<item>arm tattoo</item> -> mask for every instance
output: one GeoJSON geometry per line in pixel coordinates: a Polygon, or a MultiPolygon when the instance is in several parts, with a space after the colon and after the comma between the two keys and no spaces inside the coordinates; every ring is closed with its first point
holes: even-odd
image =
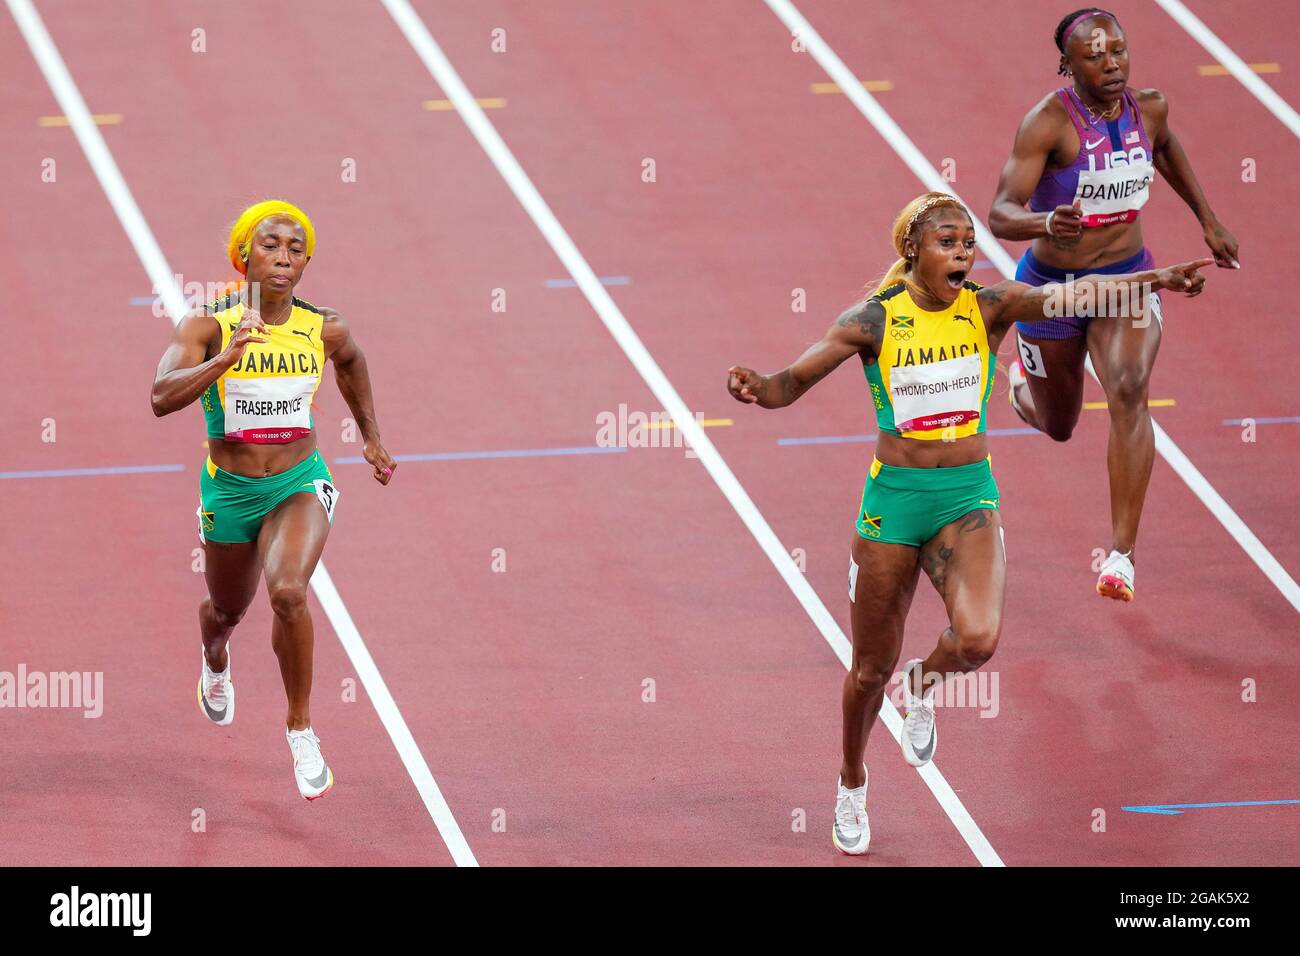
{"type": "Polygon", "coordinates": [[[771,407],[784,407],[791,404],[810,388],[825,377],[838,366],[836,362],[829,362],[816,370],[807,380],[801,381],[788,369],[769,377],[768,381],[776,394],[778,404],[771,407]]]}
{"type": "Polygon", "coordinates": [[[994,325],[1000,327],[1010,321],[1003,316],[1003,301],[1005,294],[1005,289],[993,287],[983,287],[977,294],[977,301],[981,309],[990,309],[997,314],[990,320],[986,316],[986,326],[992,329],[994,325]]]}
{"type": "Polygon", "coordinates": [[[831,362],[825,365],[816,371],[806,387],[810,387],[821,380],[837,367],[836,363],[831,362]]]}
{"type": "Polygon", "coordinates": [[[885,310],[878,300],[870,299],[865,302],[846,310],[837,321],[838,326],[846,328],[855,328],[859,333],[870,341],[874,349],[878,349],[879,345],[882,340],[885,320],[885,310]]]}
{"type": "Polygon", "coordinates": [[[791,372],[787,369],[765,377],[763,386],[758,394],[760,407],[781,407],[790,403],[796,389],[791,372]]]}

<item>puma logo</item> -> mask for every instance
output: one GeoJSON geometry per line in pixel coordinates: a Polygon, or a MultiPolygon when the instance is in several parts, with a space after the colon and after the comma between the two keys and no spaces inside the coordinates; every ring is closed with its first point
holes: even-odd
{"type": "Polygon", "coordinates": [[[311,339],[311,329],[307,330],[309,331],[304,332],[300,330],[291,330],[293,334],[303,335],[305,337],[310,341],[311,339]]]}
{"type": "Polygon", "coordinates": [[[966,322],[971,325],[972,329],[975,328],[972,317],[968,316],[963,316],[957,315],[953,317],[954,321],[962,321],[966,322]]]}

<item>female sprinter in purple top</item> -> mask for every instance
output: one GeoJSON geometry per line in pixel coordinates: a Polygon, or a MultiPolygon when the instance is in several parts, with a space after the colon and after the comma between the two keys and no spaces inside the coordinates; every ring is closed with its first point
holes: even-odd
{"type": "MultiPolygon", "coordinates": [[[[1167,124],[1168,102],[1157,89],[1128,90],[1129,54],[1125,35],[1114,15],[1094,7],[1067,14],[1055,31],[1061,73],[1073,82],[1049,94],[1024,117],[989,216],[991,231],[1001,239],[1034,241],[1020,261],[1016,279],[1037,286],[1088,273],[1131,273],[1151,268],[1153,258],[1144,245],[1139,217],[1157,171],[1194,212],[1218,267],[1239,268],[1237,240],[1219,223],[1201,190],[1184,151],[1167,124]]],[[[1090,322],[1088,318],[1067,318],[1018,326],[1019,356],[1010,374],[1012,405],[1024,421],[1060,442],[1070,438],[1082,406],[1085,356],[1089,354],[1107,397],[1111,423],[1108,454],[1113,548],[1103,563],[1096,590],[1105,597],[1133,600],[1133,551],[1154,455],[1154,436],[1147,405],[1149,379],[1162,334],[1159,297],[1152,297],[1149,313],[1133,321],[1090,322]]]]}

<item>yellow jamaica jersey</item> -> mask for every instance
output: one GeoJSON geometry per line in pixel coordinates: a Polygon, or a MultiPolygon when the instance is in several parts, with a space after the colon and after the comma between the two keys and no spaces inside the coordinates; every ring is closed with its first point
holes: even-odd
{"type": "MultiPolygon", "coordinates": [[[[313,305],[294,297],[288,319],[279,325],[267,325],[266,342],[248,344],[240,361],[205,390],[200,399],[207,419],[208,438],[257,443],[286,443],[309,435],[313,428],[310,411],[314,394],[319,385],[324,363],[324,353],[321,335],[323,316],[313,305]]],[[[237,294],[233,294],[208,306],[221,328],[221,350],[225,349],[242,318],[244,307],[237,294]]]]}
{"type": "Polygon", "coordinates": [[[886,319],[878,361],[865,366],[880,431],[923,440],[956,439],[986,430],[986,411],[994,375],[994,357],[990,354],[987,332],[976,297],[980,285],[967,280],[954,303],[942,312],[926,312],[918,307],[901,281],[873,296],[885,307],[886,319]]]}

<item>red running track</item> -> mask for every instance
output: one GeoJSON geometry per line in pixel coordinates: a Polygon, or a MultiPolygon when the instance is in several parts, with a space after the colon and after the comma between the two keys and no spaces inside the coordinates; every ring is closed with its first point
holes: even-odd
{"type": "MultiPolygon", "coordinates": [[[[386,490],[353,465],[333,464],[345,496],[325,562],[480,863],[843,863],[828,844],[842,668],[699,464],[673,448],[604,455],[406,463],[386,490]]],[[[150,289],[70,131],[35,126],[58,109],[20,38],[0,33],[11,149],[1,158],[25,232],[0,235],[10,299],[37,320],[10,333],[21,384],[3,426],[6,470],[181,462],[183,473],[7,481],[6,522],[23,546],[0,557],[5,669],[104,671],[106,710],[98,721],[59,711],[9,711],[24,732],[0,736],[0,759],[29,769],[0,798],[19,835],[0,851],[2,863],[443,863],[451,860],[365,695],[344,703],[340,685],[355,675],[318,606],[315,722],[340,783],[328,799],[306,806],[292,792],[264,598],[236,632],[241,720],[216,731],[194,712],[193,505],[202,434],[197,413],[154,420],[143,398],[169,325],[128,300],[150,289]],[[93,351],[52,348],[85,328],[55,297],[55,276],[77,276],[112,323],[93,351]],[[55,185],[32,173],[46,155],[59,161],[55,185]],[[45,417],[57,419],[58,442],[37,441],[45,417]]],[[[734,406],[721,386],[728,364],[779,367],[815,336],[888,259],[887,225],[920,184],[844,97],[811,95],[809,84],[828,80],[761,3],[709,5],[416,5],[474,94],[508,100],[489,116],[598,274],[631,277],[611,294],[692,409],[737,423],[709,433],[785,544],[806,551],[808,578],[845,628],[844,563],[868,449],[861,444],[782,447],[776,438],[869,431],[862,383],[846,369],[780,416],[734,406]],[[492,28],[507,30],[508,53],[490,51],[492,28]],[[794,287],[807,290],[808,312],[790,312],[794,287]],[[641,182],[643,158],[656,159],[657,182],[641,182]]],[[[385,440],[394,453],[592,445],[599,412],[657,406],[578,290],[545,287],[565,272],[456,114],[419,108],[442,95],[381,8],[279,6],[256,33],[228,6],[193,19],[152,3],[115,14],[55,5],[41,11],[92,111],[126,117],[102,131],[172,267],[189,278],[225,278],[221,228],[245,201],[280,192],[312,211],[322,240],[301,294],[349,315],[371,363],[385,440]],[[292,66],[255,94],[230,78],[273,60],[292,66]],[[207,30],[208,53],[189,52],[193,27],[207,30]],[[344,159],[356,159],[357,182],[340,180],[344,159]],[[507,311],[492,312],[493,289],[506,290],[507,311]]],[[[1105,543],[1104,412],[1089,412],[1068,446],[1032,437],[994,438],[1012,571],[1005,638],[997,660],[1001,720],[947,710],[939,767],[1007,864],[1294,863],[1300,829],[1293,806],[1208,810],[1167,817],[1122,813],[1121,805],[1295,798],[1296,755],[1257,744],[1288,739],[1299,713],[1287,641],[1295,613],[1174,473],[1158,460],[1143,530],[1143,592],[1133,607],[1105,605],[1091,594],[1090,549],[1105,543]],[[1240,702],[1245,677],[1258,682],[1259,702],[1240,702]],[[1096,807],[1108,811],[1107,833],[1090,829],[1096,807]]],[[[1201,300],[1174,302],[1152,394],[1178,401],[1157,418],[1287,569],[1298,565],[1292,511],[1294,426],[1261,427],[1253,445],[1221,419],[1295,414],[1275,347],[1287,334],[1260,274],[1284,238],[1272,211],[1294,142],[1234,79],[1197,76],[1208,56],[1158,10],[1131,3],[1118,9],[1134,48],[1134,82],[1159,86],[1216,210],[1242,241],[1242,273],[1219,275],[1201,300]],[[1204,332],[1228,300],[1254,332],[1211,351],[1204,332]],[[1261,182],[1241,184],[1238,152],[1258,159],[1261,182]]],[[[1005,1],[936,18],[809,1],[799,6],[859,77],[894,82],[879,99],[932,161],[955,158],[961,193],[983,214],[1020,114],[1054,82],[1050,16],[1005,1]],[[936,78],[915,68],[917,49],[957,58],[936,118],[936,78]],[[1026,25],[993,44],[969,41],[1011,21],[1026,25]]],[[[873,864],[972,864],[975,858],[881,728],[870,746],[873,864]]],[[[1166,188],[1143,221],[1159,257],[1197,253],[1195,223],[1166,188]]],[[[1288,43],[1262,46],[1205,10],[1203,16],[1247,61],[1285,64],[1269,82],[1294,103],[1288,43]]],[[[341,436],[346,407],[327,383],[316,414],[327,459],[358,454],[341,436]]],[[[936,597],[917,599],[905,651],[923,653],[943,625],[936,597]]],[[[1020,424],[1000,401],[991,427],[1020,424]]]]}

